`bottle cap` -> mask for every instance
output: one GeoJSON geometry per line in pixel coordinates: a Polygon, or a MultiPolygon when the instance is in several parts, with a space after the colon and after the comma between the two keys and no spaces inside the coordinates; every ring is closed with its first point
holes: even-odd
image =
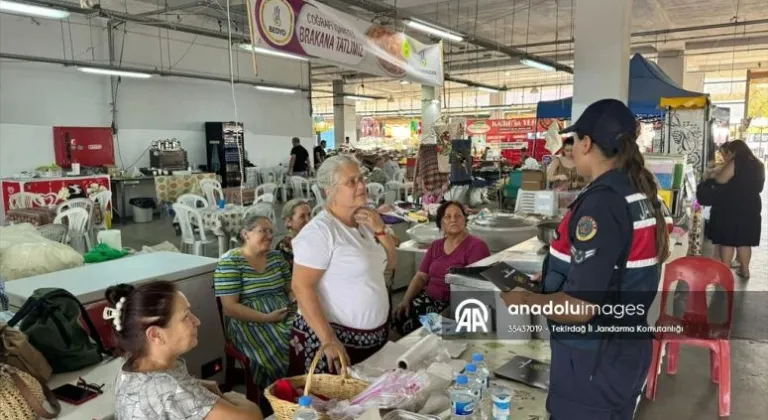
{"type": "Polygon", "coordinates": [[[468,383],[468,379],[467,376],[463,375],[458,375],[456,378],[456,383],[460,385],[465,385],[468,383]]]}
{"type": "Polygon", "coordinates": [[[301,396],[298,401],[300,407],[311,407],[312,399],[312,397],[310,396],[301,396]]]}
{"type": "Polygon", "coordinates": [[[475,364],[470,364],[467,364],[465,368],[465,371],[469,373],[475,373],[477,370],[477,368],[475,364]]]}
{"type": "Polygon", "coordinates": [[[482,353],[477,352],[472,354],[472,360],[476,362],[479,361],[483,361],[484,359],[484,357],[482,353]]]}

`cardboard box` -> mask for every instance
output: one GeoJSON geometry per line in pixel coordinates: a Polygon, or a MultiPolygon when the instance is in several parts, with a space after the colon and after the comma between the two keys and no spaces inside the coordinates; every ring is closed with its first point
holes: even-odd
{"type": "Polygon", "coordinates": [[[545,176],[544,172],[537,170],[522,170],[522,180],[521,189],[528,191],[534,191],[543,190],[545,186],[545,176]]]}

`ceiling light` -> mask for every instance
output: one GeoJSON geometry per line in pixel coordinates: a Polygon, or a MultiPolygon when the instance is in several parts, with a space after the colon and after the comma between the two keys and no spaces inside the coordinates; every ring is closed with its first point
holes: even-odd
{"type": "Polygon", "coordinates": [[[132,71],[115,70],[99,68],[83,67],[78,67],[77,69],[82,72],[87,73],[101,75],[105,75],[119,77],[123,77],[145,79],[152,77],[152,75],[147,73],[134,72],[132,71]]]}
{"type": "Polygon", "coordinates": [[[528,59],[522,59],[521,58],[520,63],[533,68],[546,71],[553,71],[557,70],[553,66],[536,60],[528,59]]]}
{"type": "Polygon", "coordinates": [[[481,91],[493,93],[498,93],[499,91],[498,89],[482,86],[478,86],[477,89],[481,91]]]}
{"type": "Polygon", "coordinates": [[[248,51],[252,51],[258,54],[268,55],[276,57],[283,58],[305,61],[309,60],[305,57],[270,49],[256,46],[249,44],[239,44],[240,48],[248,51]]]}
{"type": "Polygon", "coordinates": [[[4,0],[0,0],[0,12],[45,18],[56,19],[64,19],[70,16],[70,13],[64,10],[38,6],[29,4],[19,3],[4,0]]]}
{"type": "Polygon", "coordinates": [[[440,28],[415,20],[408,20],[407,25],[412,28],[452,41],[457,42],[463,42],[463,37],[454,33],[448,31],[444,29],[440,28]]]}
{"type": "Polygon", "coordinates": [[[280,93],[292,94],[296,92],[297,91],[293,89],[262,86],[255,86],[256,89],[263,91],[273,92],[280,93]]]}
{"type": "Polygon", "coordinates": [[[369,101],[374,100],[374,98],[361,96],[351,95],[345,95],[345,98],[361,101],[369,101]]]}

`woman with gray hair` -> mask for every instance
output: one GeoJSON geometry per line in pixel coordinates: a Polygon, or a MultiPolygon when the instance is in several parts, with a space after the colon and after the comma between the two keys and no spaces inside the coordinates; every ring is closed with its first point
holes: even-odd
{"type": "Polygon", "coordinates": [[[275,249],[281,251],[284,257],[292,268],[293,262],[293,252],[292,241],[295,237],[310,220],[311,209],[308,203],[302,199],[296,198],[286,202],[283,207],[281,216],[286,228],[288,232],[286,236],[279,241],[275,249]]]}
{"type": "Polygon", "coordinates": [[[288,354],[291,319],[288,315],[288,308],[291,304],[288,294],[291,276],[290,268],[280,251],[270,249],[274,233],[271,221],[263,215],[251,214],[246,216],[241,234],[243,246],[229,251],[221,257],[214,274],[215,294],[221,301],[227,339],[241,352],[249,358],[254,382],[263,388],[286,375],[288,367],[288,354]]]}
{"type": "Polygon", "coordinates": [[[395,267],[396,248],[392,237],[387,234],[386,227],[377,211],[368,207],[367,190],[358,159],[347,155],[338,155],[325,160],[317,172],[317,184],[327,195],[326,207],[307,224],[293,241],[294,261],[292,288],[298,302],[299,311],[291,332],[290,374],[303,374],[307,371],[317,351],[324,345],[325,359],[317,365],[321,372],[338,371],[342,358],[350,366],[364,360],[376,352],[386,343],[388,336],[388,324],[389,298],[384,277],[385,270],[395,267]]]}

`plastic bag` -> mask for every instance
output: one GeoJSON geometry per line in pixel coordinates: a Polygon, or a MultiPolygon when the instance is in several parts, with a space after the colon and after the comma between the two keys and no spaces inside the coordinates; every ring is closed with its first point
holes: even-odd
{"type": "Polygon", "coordinates": [[[365,390],[349,401],[342,401],[334,408],[328,411],[328,415],[335,418],[350,416],[359,416],[372,407],[383,409],[394,409],[417,405],[420,400],[422,405],[426,398],[420,392],[429,387],[429,375],[422,371],[418,372],[413,372],[402,370],[395,370],[386,373],[371,383],[365,390]]]}

